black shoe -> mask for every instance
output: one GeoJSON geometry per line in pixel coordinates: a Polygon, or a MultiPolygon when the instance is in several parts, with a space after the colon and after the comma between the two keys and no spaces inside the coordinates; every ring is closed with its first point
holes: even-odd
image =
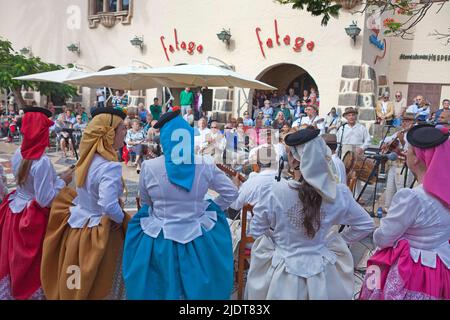
{"type": "Polygon", "coordinates": [[[140,174],[140,171],[142,170],[138,169],[136,170],[137,174],[140,174]]]}

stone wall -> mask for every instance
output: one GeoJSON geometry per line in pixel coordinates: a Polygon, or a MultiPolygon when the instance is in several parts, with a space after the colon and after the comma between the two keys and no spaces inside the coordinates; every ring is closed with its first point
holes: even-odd
{"type": "Polygon", "coordinates": [[[374,69],[366,64],[360,66],[350,65],[344,65],[342,69],[337,112],[342,114],[347,107],[353,107],[358,109],[358,116],[359,122],[366,125],[371,133],[373,135],[373,126],[375,122],[375,107],[377,87],[377,81],[374,69]]]}

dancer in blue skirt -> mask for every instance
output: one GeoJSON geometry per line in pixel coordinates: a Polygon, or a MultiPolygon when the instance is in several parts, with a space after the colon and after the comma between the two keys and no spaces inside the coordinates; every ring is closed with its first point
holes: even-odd
{"type": "Polygon", "coordinates": [[[125,241],[123,261],[123,271],[128,299],[230,299],[233,283],[233,263],[232,242],[229,226],[223,211],[237,198],[238,192],[231,180],[209,159],[194,155],[194,130],[176,111],[165,113],[154,127],[160,129],[160,138],[164,155],[154,159],[144,161],[140,176],[139,187],[140,195],[143,206],[129,223],[125,241]],[[213,201],[204,199],[209,188],[220,195],[213,201]]]}

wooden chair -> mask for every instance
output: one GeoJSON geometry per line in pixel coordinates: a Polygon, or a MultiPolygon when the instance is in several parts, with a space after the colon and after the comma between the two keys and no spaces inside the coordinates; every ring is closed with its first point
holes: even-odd
{"type": "Polygon", "coordinates": [[[247,214],[249,211],[253,217],[253,206],[249,204],[245,204],[242,210],[241,219],[241,239],[239,244],[238,257],[238,268],[236,278],[237,276],[237,283],[238,287],[237,290],[237,296],[238,300],[242,300],[245,286],[244,281],[244,273],[245,269],[249,267],[251,254],[246,248],[247,244],[253,243],[255,240],[251,237],[247,235],[247,214]]]}

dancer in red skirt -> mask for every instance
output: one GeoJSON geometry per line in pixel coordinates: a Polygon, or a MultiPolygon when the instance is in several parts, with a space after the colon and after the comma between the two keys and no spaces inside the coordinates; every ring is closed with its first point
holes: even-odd
{"type": "Polygon", "coordinates": [[[46,229],[50,207],[54,198],[63,187],[71,181],[72,170],[68,170],[58,177],[49,159],[44,153],[49,144],[49,128],[53,123],[49,118],[52,113],[48,110],[36,107],[25,108],[22,127],[23,139],[21,147],[17,150],[12,159],[12,168],[17,181],[17,189],[6,196],[0,207],[0,300],[21,299],[43,299],[44,297],[41,287],[40,276],[40,270],[43,241],[46,229]]]}

